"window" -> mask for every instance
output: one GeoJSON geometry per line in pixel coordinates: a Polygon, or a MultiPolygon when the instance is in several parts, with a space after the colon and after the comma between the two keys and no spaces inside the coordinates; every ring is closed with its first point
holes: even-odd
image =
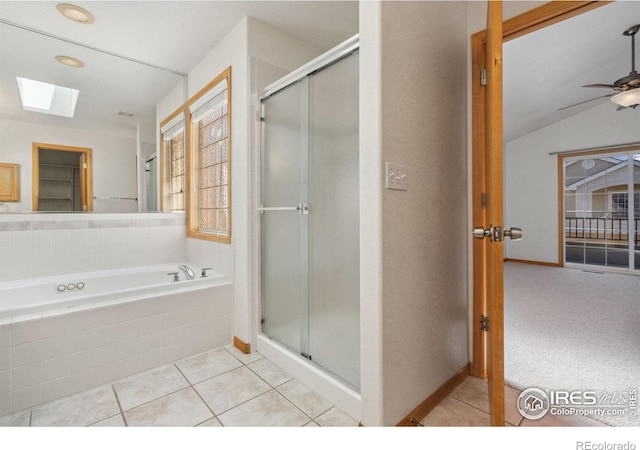
{"type": "MultiPolygon", "coordinates": [[[[626,218],[628,214],[629,210],[629,197],[627,192],[621,193],[611,193],[611,209],[615,217],[626,218]]],[[[636,218],[640,217],[640,193],[634,193],[634,215],[636,218]]]]}
{"type": "Polygon", "coordinates": [[[185,211],[185,205],[186,201],[185,194],[185,128],[184,111],[181,109],[175,112],[161,123],[162,160],[161,173],[161,184],[162,206],[162,211],[185,211]]]}
{"type": "Polygon", "coordinates": [[[231,235],[231,182],[230,178],[231,140],[231,115],[231,69],[228,68],[192,98],[188,102],[190,128],[189,133],[189,205],[187,217],[188,236],[220,242],[229,243],[231,235]]]}

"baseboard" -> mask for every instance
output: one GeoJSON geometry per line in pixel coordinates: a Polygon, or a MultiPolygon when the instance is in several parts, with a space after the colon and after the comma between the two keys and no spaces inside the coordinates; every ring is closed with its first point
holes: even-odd
{"type": "Polygon", "coordinates": [[[416,423],[420,421],[439,404],[465,380],[470,375],[471,363],[470,362],[444,383],[440,387],[421,403],[395,426],[416,426],[416,423]]]}
{"type": "Polygon", "coordinates": [[[250,354],[251,352],[250,344],[245,342],[238,338],[238,337],[234,336],[233,343],[234,347],[235,347],[243,353],[246,354],[250,354]]]}
{"type": "Polygon", "coordinates": [[[546,262],[527,260],[509,258],[505,258],[503,262],[510,262],[526,264],[537,265],[553,267],[561,267],[563,266],[559,263],[546,262]]]}

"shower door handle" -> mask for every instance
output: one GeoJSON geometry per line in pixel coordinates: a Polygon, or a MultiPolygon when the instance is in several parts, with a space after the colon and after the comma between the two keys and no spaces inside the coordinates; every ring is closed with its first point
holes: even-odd
{"type": "Polygon", "coordinates": [[[264,207],[262,204],[257,210],[262,214],[266,211],[297,211],[301,214],[309,214],[309,208],[307,203],[301,203],[297,206],[293,207],[264,207]]]}

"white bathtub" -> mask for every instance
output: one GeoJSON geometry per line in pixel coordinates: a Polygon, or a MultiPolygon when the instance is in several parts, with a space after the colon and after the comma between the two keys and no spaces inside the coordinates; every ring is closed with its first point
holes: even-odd
{"type": "Polygon", "coordinates": [[[207,278],[201,278],[202,267],[187,263],[156,265],[55,276],[0,283],[0,320],[12,317],[12,321],[33,318],[33,314],[44,313],[45,315],[62,314],[69,311],[100,307],[153,297],[165,293],[186,292],[227,283],[224,274],[217,274],[207,270],[207,278]],[[195,280],[187,280],[183,272],[178,269],[179,264],[185,264],[193,270],[196,276],[195,280]],[[179,272],[180,281],[175,283],[171,272],[179,272]]]}
{"type": "Polygon", "coordinates": [[[0,416],[16,412],[206,351],[232,343],[233,306],[232,285],[224,276],[210,271],[207,278],[200,278],[201,267],[187,263],[196,274],[196,279],[187,281],[180,271],[180,281],[176,282],[166,273],[179,271],[177,263],[67,275],[0,283],[0,416]],[[58,286],[65,286],[64,292],[58,292],[58,286]]]}

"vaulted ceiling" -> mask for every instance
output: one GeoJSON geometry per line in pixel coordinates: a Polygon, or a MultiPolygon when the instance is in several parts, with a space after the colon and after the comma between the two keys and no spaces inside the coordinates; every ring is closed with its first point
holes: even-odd
{"type": "MultiPolygon", "coordinates": [[[[582,88],[583,85],[600,83],[609,84],[630,74],[631,68],[631,38],[623,35],[623,31],[640,22],[640,0],[620,0],[506,43],[503,56],[504,78],[504,135],[507,142],[584,111],[607,103],[612,114],[636,114],[640,125],[640,108],[616,111],[617,107],[609,98],[602,98],[559,111],[562,108],[611,93],[612,89],[592,88],[582,88]]],[[[640,34],[636,39],[636,71],[640,63],[640,34]]]]}

